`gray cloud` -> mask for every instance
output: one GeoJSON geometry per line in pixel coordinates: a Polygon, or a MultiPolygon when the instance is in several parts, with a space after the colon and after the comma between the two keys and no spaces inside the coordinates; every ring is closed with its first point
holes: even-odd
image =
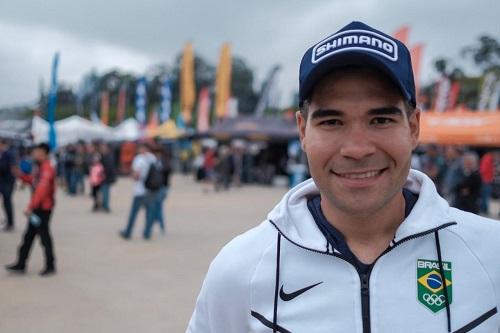
{"type": "Polygon", "coordinates": [[[0,33],[8,27],[12,35],[24,36],[27,43],[32,42],[47,59],[25,54],[27,46],[17,47],[0,36],[0,60],[4,61],[0,70],[0,105],[30,100],[36,96],[36,86],[40,75],[48,79],[50,56],[55,48],[61,49],[61,79],[74,82],[95,63],[96,67],[103,70],[113,65],[128,70],[139,71],[157,62],[171,63],[188,39],[193,41],[196,51],[216,64],[220,47],[223,41],[232,41],[234,53],[243,56],[257,72],[258,78],[262,79],[273,64],[280,63],[283,67],[278,83],[286,103],[297,86],[297,71],[300,58],[307,47],[337,30],[352,20],[361,20],[390,34],[403,24],[411,25],[410,43],[424,42],[426,46],[424,57],[422,79],[427,82],[432,76],[432,60],[439,56],[457,58],[461,46],[472,43],[482,32],[500,37],[498,18],[500,3],[494,0],[475,1],[459,0],[451,2],[442,0],[426,1],[373,0],[343,1],[314,0],[236,1],[226,0],[206,1],[184,0],[147,0],[139,2],[119,1],[78,0],[72,1],[55,0],[35,1],[19,0],[0,3],[0,33]],[[9,82],[13,79],[30,82],[23,90],[20,85],[10,88],[9,82]],[[45,41],[33,41],[33,35],[37,38],[45,41]],[[13,49],[5,51],[8,43],[13,49]]]}

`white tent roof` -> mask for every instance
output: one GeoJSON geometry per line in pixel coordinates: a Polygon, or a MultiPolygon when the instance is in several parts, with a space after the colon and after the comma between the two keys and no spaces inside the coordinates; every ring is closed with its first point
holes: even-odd
{"type": "MultiPolygon", "coordinates": [[[[110,141],[115,139],[113,129],[102,124],[92,123],[93,122],[76,115],[55,122],[55,127],[57,135],[57,142],[58,146],[62,146],[82,140],[87,142],[95,140],[101,140],[110,141]]],[[[41,142],[48,141],[48,123],[39,117],[33,117],[32,134],[36,143],[41,142]]]]}
{"type": "Polygon", "coordinates": [[[142,132],[139,124],[136,119],[132,118],[128,118],[119,125],[113,129],[114,135],[115,140],[122,141],[133,141],[138,139],[142,137],[142,132]]]}

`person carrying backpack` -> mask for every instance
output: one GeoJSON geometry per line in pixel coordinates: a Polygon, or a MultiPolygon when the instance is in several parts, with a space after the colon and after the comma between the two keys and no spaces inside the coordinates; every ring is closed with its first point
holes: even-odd
{"type": "Polygon", "coordinates": [[[146,224],[143,232],[143,236],[146,240],[150,238],[153,219],[153,207],[155,195],[155,191],[147,188],[148,179],[151,178],[151,170],[155,170],[150,167],[156,163],[156,157],[151,152],[151,147],[146,143],[144,142],[139,144],[138,149],[138,153],[132,163],[132,176],[135,182],[132,203],[126,228],[119,233],[122,238],[126,239],[130,239],[137,215],[141,207],[144,207],[146,211],[146,224]]]}

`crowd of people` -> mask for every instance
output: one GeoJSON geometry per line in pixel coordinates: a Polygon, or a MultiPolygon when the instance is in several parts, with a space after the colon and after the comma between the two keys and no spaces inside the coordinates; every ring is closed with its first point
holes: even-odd
{"type": "MultiPolygon", "coordinates": [[[[92,201],[91,212],[111,213],[111,188],[116,181],[120,170],[116,157],[116,149],[105,142],[84,143],[84,141],[58,148],[52,155],[48,145],[44,143],[32,146],[23,146],[5,139],[0,139],[0,193],[2,197],[5,219],[3,230],[7,232],[15,230],[15,222],[13,197],[17,182],[20,189],[29,185],[31,192],[31,199],[28,206],[24,211],[27,221],[26,228],[15,263],[5,266],[8,271],[21,273],[25,272],[27,260],[35,237],[39,235],[45,254],[46,264],[40,275],[45,276],[56,273],[55,258],[50,230],[50,218],[55,205],[56,188],[60,188],[68,197],[89,195],[92,201]]],[[[150,239],[154,222],[159,224],[162,232],[165,233],[165,219],[163,213],[164,203],[168,193],[171,169],[170,154],[159,142],[142,142],[137,145],[137,153],[133,160],[130,171],[134,181],[133,197],[129,217],[124,230],[118,234],[128,240],[132,235],[132,230],[139,211],[144,207],[145,217],[144,239],[150,239]]]]}
{"type": "Polygon", "coordinates": [[[475,151],[461,147],[453,146],[444,146],[428,145],[418,154],[413,154],[412,164],[412,168],[422,171],[430,177],[434,182],[440,194],[453,206],[463,210],[478,214],[490,215],[490,202],[492,198],[498,199],[500,195],[497,190],[500,188],[500,150],[494,150],[485,151],[481,156],[475,151]]]}
{"type": "MultiPolygon", "coordinates": [[[[91,199],[91,212],[111,213],[111,189],[122,170],[127,170],[134,181],[130,211],[119,236],[126,240],[130,239],[140,210],[145,210],[145,219],[142,237],[150,240],[154,226],[158,224],[161,232],[165,234],[164,204],[170,188],[170,176],[174,167],[172,151],[158,142],[140,142],[134,146],[135,153],[129,167],[121,165],[118,148],[105,142],[84,143],[84,141],[57,149],[53,155],[47,154],[47,160],[51,155],[54,168],[54,181],[63,191],[69,196],[89,195],[91,199]]],[[[490,205],[491,198],[500,198],[500,151],[494,149],[478,153],[463,147],[429,145],[418,148],[412,157],[412,168],[422,171],[434,181],[439,192],[453,206],[469,212],[492,216],[490,205]]],[[[238,142],[234,144],[215,146],[201,146],[193,151],[194,158],[185,168],[194,174],[195,180],[201,183],[204,192],[227,190],[231,187],[239,187],[245,183],[272,183],[271,179],[279,168],[288,174],[290,187],[309,177],[309,171],[300,154],[289,154],[288,161],[279,159],[277,163],[269,163],[268,153],[251,146],[238,142]]],[[[2,230],[9,231],[14,229],[13,197],[17,178],[20,187],[31,186],[34,198],[39,197],[37,189],[47,194],[47,185],[41,184],[39,172],[44,161],[41,156],[46,146],[28,148],[17,146],[4,139],[0,141],[0,193],[2,197],[5,221],[2,230]]],[[[53,203],[42,213],[34,203],[25,211],[29,223],[19,250],[18,261],[7,269],[24,271],[27,255],[34,237],[39,234],[47,256],[46,275],[55,272],[55,268],[49,224],[53,203]]],[[[50,196],[55,195],[49,190],[50,196]]]]}

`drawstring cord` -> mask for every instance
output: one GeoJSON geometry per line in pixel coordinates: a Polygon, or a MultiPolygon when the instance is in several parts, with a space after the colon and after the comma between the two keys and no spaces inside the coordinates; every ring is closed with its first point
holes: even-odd
{"type": "Polygon", "coordinates": [[[276,265],[276,275],[275,280],[276,278],[275,291],[274,307],[273,322],[273,333],[277,333],[276,327],[278,327],[277,325],[277,321],[278,299],[279,292],[280,272],[280,261],[281,239],[281,233],[278,232],[277,244],[276,265]]]}
{"type": "Polygon", "coordinates": [[[444,274],[443,263],[442,259],[440,242],[439,237],[439,232],[437,229],[434,233],[435,237],[436,246],[439,265],[439,271],[443,285],[443,289],[444,293],[446,310],[447,318],[447,324],[448,332],[451,332],[451,317],[448,290],[446,283],[446,278],[444,274]]]}

